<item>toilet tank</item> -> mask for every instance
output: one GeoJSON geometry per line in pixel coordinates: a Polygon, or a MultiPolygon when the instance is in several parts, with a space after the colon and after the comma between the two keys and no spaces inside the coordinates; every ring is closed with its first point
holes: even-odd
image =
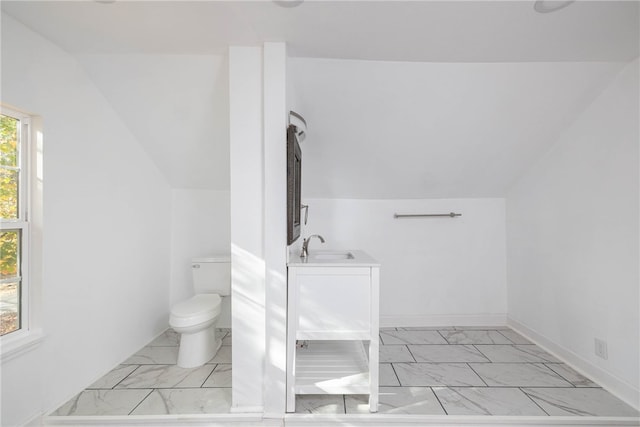
{"type": "Polygon", "coordinates": [[[224,297],[230,295],[231,281],[231,265],[229,256],[215,256],[206,258],[197,258],[192,260],[192,272],[194,289],[196,294],[207,293],[214,293],[224,297]]]}

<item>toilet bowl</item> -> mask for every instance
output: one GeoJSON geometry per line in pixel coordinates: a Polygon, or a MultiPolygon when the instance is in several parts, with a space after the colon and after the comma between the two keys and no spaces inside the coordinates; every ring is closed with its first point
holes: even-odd
{"type": "Polygon", "coordinates": [[[220,316],[222,296],[228,296],[230,292],[230,260],[228,256],[220,256],[209,258],[199,258],[192,261],[193,284],[195,292],[194,296],[173,306],[171,310],[169,324],[180,336],[177,366],[185,368],[191,368],[201,366],[213,358],[221,346],[221,339],[216,336],[216,324],[220,316]]]}
{"type": "Polygon", "coordinates": [[[177,333],[181,333],[177,365],[184,368],[191,368],[200,366],[213,358],[221,345],[221,340],[216,337],[215,325],[220,315],[221,297],[216,294],[199,294],[174,306],[171,311],[170,325],[177,333]]]}

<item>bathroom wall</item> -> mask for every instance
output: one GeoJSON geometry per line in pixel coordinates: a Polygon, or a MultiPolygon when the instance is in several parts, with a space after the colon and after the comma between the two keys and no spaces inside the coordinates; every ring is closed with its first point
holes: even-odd
{"type": "Polygon", "coordinates": [[[45,339],[40,346],[21,356],[2,363],[2,425],[18,425],[54,409],[144,345],[165,328],[168,320],[169,290],[171,192],[164,178],[123,123],[75,60],[67,53],[3,13],[2,20],[2,102],[42,116],[44,129],[44,176],[43,311],[41,316],[45,339]]]}
{"type": "Polygon", "coordinates": [[[601,92],[625,64],[609,62],[461,63],[395,62],[313,58],[291,58],[290,75],[295,92],[295,106],[310,124],[303,145],[303,200],[311,205],[309,227],[304,234],[319,233],[328,238],[327,247],[336,245],[366,249],[382,262],[381,320],[389,324],[469,324],[506,322],[505,190],[537,158],[544,154],[559,136],[601,92]],[[464,213],[461,218],[393,220],[393,212],[449,212],[458,208],[464,213]]]}
{"type": "MultiPolygon", "coordinates": [[[[224,191],[189,189],[172,189],[171,194],[171,272],[170,306],[193,295],[191,271],[191,259],[199,257],[206,257],[216,254],[230,254],[230,195],[228,191],[224,191]]],[[[218,327],[231,327],[230,309],[231,303],[230,297],[225,297],[222,303],[222,311],[218,327]]]]}
{"type": "Polygon", "coordinates": [[[508,293],[509,316],[516,326],[540,339],[564,357],[632,404],[639,406],[639,335],[639,188],[638,59],[625,68],[600,95],[564,132],[550,151],[530,168],[510,190],[507,199],[508,293]],[[594,338],[605,340],[608,345],[608,360],[594,356],[594,338]]]}
{"type": "MultiPolygon", "coordinates": [[[[380,313],[382,326],[471,325],[505,324],[506,319],[505,212],[503,199],[365,200],[342,199],[302,199],[309,207],[309,220],[301,235],[321,234],[327,241],[324,245],[314,238],[310,245],[311,251],[321,249],[362,249],[381,262],[380,313]],[[444,213],[461,212],[462,217],[394,219],[394,213],[444,213]]],[[[297,256],[301,238],[290,256],[297,256]]]]}

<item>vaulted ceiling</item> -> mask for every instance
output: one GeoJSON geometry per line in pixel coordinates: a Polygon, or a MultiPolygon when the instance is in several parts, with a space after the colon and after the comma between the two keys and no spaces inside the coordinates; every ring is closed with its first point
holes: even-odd
{"type": "Polygon", "coordinates": [[[639,55],[638,2],[580,1],[554,13],[538,14],[530,1],[306,1],[294,8],[283,8],[270,1],[117,1],[108,5],[93,1],[3,1],[2,10],[76,57],[174,188],[228,189],[228,101],[226,52],[229,45],[259,44],[265,41],[286,41],[290,58],[289,74],[292,104],[309,120],[309,138],[304,144],[305,190],[308,196],[373,198],[462,197],[500,196],[521,171],[548,149],[565,128],[601,92],[620,69],[639,55]]]}

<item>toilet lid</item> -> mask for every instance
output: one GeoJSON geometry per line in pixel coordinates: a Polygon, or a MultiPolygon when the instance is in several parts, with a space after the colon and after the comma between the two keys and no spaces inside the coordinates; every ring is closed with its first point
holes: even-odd
{"type": "Polygon", "coordinates": [[[174,306],[171,311],[171,315],[175,317],[191,317],[208,314],[215,315],[220,309],[221,297],[217,294],[198,294],[187,300],[179,303],[174,306]]]}

